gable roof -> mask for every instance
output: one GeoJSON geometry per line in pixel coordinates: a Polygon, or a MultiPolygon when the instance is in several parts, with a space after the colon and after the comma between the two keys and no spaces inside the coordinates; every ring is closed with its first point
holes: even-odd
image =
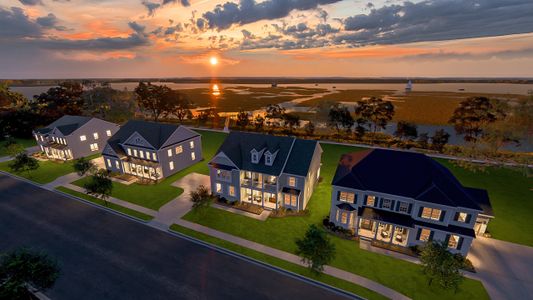
{"type": "MultiPolygon", "coordinates": [[[[165,124],[136,120],[130,120],[119,129],[108,141],[109,144],[116,153],[123,153],[123,151],[119,145],[127,141],[131,135],[137,132],[142,137],[157,150],[161,149],[165,143],[172,135],[177,130],[182,127],[170,124],[165,124]]],[[[199,134],[190,130],[180,130],[180,134],[181,141],[189,139],[200,135],[199,134]]]]}
{"type": "Polygon", "coordinates": [[[346,154],[342,156],[332,183],[333,185],[362,190],[366,190],[411,198],[422,201],[454,207],[460,207],[478,210],[482,210],[465,187],[464,188],[451,172],[442,165],[424,154],[380,149],[372,149],[354,153],[346,154]]]}
{"type": "Polygon", "coordinates": [[[277,176],[283,172],[295,175],[306,176],[308,172],[314,152],[318,143],[315,141],[308,141],[297,139],[293,137],[286,137],[263,134],[244,132],[232,131],[227,137],[216,153],[223,152],[239,169],[267,174],[277,176]],[[251,153],[254,148],[257,152],[263,150],[273,153],[277,151],[276,157],[271,167],[266,165],[264,155],[260,157],[259,163],[252,163],[251,158],[251,153]]]}
{"type": "Polygon", "coordinates": [[[65,115],[45,127],[34,130],[39,133],[44,134],[51,132],[55,127],[65,136],[69,135],[76,130],[92,119],[92,117],[82,116],[65,115]]]}

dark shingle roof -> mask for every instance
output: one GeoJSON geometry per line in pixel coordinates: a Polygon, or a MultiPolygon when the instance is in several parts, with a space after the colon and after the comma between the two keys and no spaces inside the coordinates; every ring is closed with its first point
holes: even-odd
{"type": "Polygon", "coordinates": [[[467,192],[470,194],[472,199],[480,206],[483,211],[483,214],[489,216],[494,216],[493,210],[490,201],[487,190],[481,189],[466,187],[467,192]]]}
{"type": "Polygon", "coordinates": [[[36,129],[35,131],[39,133],[44,134],[48,133],[56,127],[62,134],[66,136],[70,134],[79,128],[92,119],[92,117],[80,116],[65,115],[47,126],[47,127],[36,129]]]}
{"type": "Polygon", "coordinates": [[[342,155],[332,185],[384,193],[412,198],[417,200],[454,207],[461,207],[478,210],[482,210],[464,187],[458,181],[451,172],[439,163],[424,154],[380,149],[374,149],[342,155]]]}
{"type": "Polygon", "coordinates": [[[306,176],[309,170],[310,165],[317,143],[316,141],[310,141],[300,140],[293,137],[284,137],[262,134],[244,132],[232,131],[227,137],[216,153],[223,152],[239,169],[262,173],[276,176],[284,172],[296,175],[306,176]],[[272,166],[265,165],[264,158],[264,154],[257,164],[251,162],[251,152],[254,148],[257,151],[268,150],[272,153],[277,152],[272,166]]]}
{"type": "Polygon", "coordinates": [[[112,147],[115,152],[119,153],[123,153],[123,151],[119,145],[125,142],[133,133],[137,132],[151,145],[158,150],[160,149],[176,130],[181,131],[180,141],[186,140],[199,135],[196,133],[183,127],[169,124],[165,124],[142,121],[134,120],[130,120],[125,124],[108,140],[108,144],[112,147]]]}

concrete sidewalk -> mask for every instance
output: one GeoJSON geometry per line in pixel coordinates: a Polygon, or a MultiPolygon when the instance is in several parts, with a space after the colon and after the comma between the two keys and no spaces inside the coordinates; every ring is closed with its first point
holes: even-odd
{"type": "MultiPolygon", "coordinates": [[[[194,223],[180,219],[175,224],[230,242],[280,259],[302,266],[307,267],[301,260],[299,256],[248,240],[213,229],[194,223]]],[[[363,277],[334,267],[326,266],[324,270],[324,273],[353,283],[362,286],[378,293],[390,299],[411,299],[404,295],[376,282],[363,277]]]]}

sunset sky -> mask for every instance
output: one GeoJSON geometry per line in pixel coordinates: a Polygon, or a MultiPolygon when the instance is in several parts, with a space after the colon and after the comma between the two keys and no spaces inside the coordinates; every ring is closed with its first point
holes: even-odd
{"type": "Polygon", "coordinates": [[[240,76],[280,76],[411,77],[415,76],[436,77],[450,76],[493,77],[533,77],[533,0],[431,0],[423,1],[289,0],[32,0],[0,0],[0,78],[153,77],[240,76]],[[211,57],[218,58],[218,65],[209,64],[211,57]]]}

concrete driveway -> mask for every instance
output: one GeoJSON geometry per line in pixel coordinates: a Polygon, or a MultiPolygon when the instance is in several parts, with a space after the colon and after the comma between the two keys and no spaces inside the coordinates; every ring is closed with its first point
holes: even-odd
{"type": "Polygon", "coordinates": [[[472,246],[468,258],[471,260],[478,272],[473,276],[482,280],[484,285],[492,299],[531,299],[533,292],[533,247],[524,246],[498,240],[480,237],[476,237],[472,246]]]}

